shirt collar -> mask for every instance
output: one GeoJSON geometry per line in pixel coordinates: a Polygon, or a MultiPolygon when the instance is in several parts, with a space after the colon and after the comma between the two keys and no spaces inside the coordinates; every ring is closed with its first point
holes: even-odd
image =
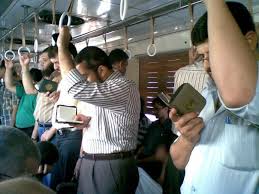
{"type": "Polygon", "coordinates": [[[107,81],[119,78],[120,77],[122,77],[121,73],[117,71],[115,71],[104,81],[107,81]]]}

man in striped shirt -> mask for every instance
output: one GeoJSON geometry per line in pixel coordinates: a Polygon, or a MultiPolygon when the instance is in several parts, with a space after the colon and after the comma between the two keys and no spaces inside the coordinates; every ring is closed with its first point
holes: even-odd
{"type": "Polygon", "coordinates": [[[133,152],[136,147],[140,109],[140,97],[139,92],[134,82],[127,79],[118,72],[114,72],[107,56],[104,51],[96,47],[86,47],[76,56],[77,69],[74,68],[73,62],[68,53],[68,43],[70,36],[68,28],[64,27],[60,31],[60,35],[58,41],[59,56],[61,73],[65,80],[66,89],[69,95],[78,100],[84,101],[90,104],[89,109],[89,116],[91,116],[91,121],[83,136],[82,147],[84,154],[81,163],[79,182],[78,193],[93,193],[104,194],[119,193],[123,194],[128,193],[134,193],[138,184],[138,170],[133,156],[133,152]]]}

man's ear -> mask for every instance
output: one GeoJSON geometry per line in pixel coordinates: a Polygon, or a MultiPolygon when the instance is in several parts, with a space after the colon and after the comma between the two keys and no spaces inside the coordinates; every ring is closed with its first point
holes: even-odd
{"type": "Polygon", "coordinates": [[[256,50],[257,45],[257,41],[258,41],[256,32],[252,31],[249,31],[245,36],[249,44],[249,46],[253,51],[256,50]]]}

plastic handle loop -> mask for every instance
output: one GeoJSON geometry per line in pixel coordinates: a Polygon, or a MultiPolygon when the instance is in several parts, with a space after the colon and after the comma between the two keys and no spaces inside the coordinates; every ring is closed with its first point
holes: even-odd
{"type": "Polygon", "coordinates": [[[148,56],[152,57],[156,55],[157,50],[155,44],[150,44],[147,48],[147,52],[148,56]],[[151,53],[151,49],[155,50],[153,51],[155,52],[151,53]]]}
{"type": "Polygon", "coordinates": [[[38,51],[38,39],[35,39],[34,42],[34,52],[37,53],[38,51]]]}
{"type": "Polygon", "coordinates": [[[4,58],[2,54],[0,54],[0,60],[1,62],[4,58]]]}
{"type": "Polygon", "coordinates": [[[129,49],[125,49],[124,52],[128,55],[129,59],[128,57],[129,61],[132,57],[132,53],[129,49]]]}
{"type": "Polygon", "coordinates": [[[30,49],[27,47],[20,47],[18,50],[18,55],[21,56],[22,56],[21,51],[24,50],[25,50],[29,53],[30,53],[30,49]]]}
{"type": "Polygon", "coordinates": [[[69,27],[71,24],[71,16],[67,14],[69,13],[67,12],[63,12],[63,13],[60,18],[59,23],[59,28],[62,28],[63,24],[63,21],[66,15],[68,17],[68,21],[66,25],[67,26],[69,27]]]}
{"type": "Polygon", "coordinates": [[[121,0],[120,3],[120,16],[121,20],[124,20],[127,14],[128,5],[128,1],[126,0],[121,0]]]}
{"type": "Polygon", "coordinates": [[[7,50],[4,55],[4,56],[6,60],[11,60],[12,62],[15,58],[15,53],[11,50],[7,50]],[[10,57],[10,55],[11,55],[11,56],[10,57]]]}

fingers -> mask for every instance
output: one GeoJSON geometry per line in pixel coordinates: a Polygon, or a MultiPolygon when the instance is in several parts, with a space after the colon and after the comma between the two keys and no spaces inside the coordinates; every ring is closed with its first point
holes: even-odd
{"type": "Polygon", "coordinates": [[[43,170],[43,166],[41,164],[38,169],[38,174],[42,174],[43,170]]]}
{"type": "Polygon", "coordinates": [[[169,113],[169,115],[170,119],[174,122],[177,122],[179,119],[179,115],[178,117],[177,112],[175,108],[172,108],[169,113]]]}
{"type": "Polygon", "coordinates": [[[47,174],[48,166],[47,164],[44,164],[43,174],[47,174]]]}
{"type": "MultiPolygon", "coordinates": [[[[174,122],[175,126],[175,128],[179,130],[180,129],[184,126],[191,120],[195,118],[197,118],[198,114],[193,112],[192,113],[188,113],[180,117],[178,116],[177,120],[174,122]]],[[[175,114],[174,117],[176,118],[175,114]]]]}

